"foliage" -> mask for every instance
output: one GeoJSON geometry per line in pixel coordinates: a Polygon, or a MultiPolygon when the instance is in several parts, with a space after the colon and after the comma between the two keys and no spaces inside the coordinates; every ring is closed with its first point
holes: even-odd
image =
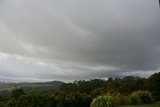
{"type": "Polygon", "coordinates": [[[24,90],[24,92],[31,92],[35,91],[42,92],[50,92],[55,90],[59,90],[59,89],[63,82],[59,81],[51,81],[49,82],[28,82],[12,83],[8,83],[0,82],[0,96],[3,96],[5,98],[9,98],[10,96],[10,91],[14,90],[15,89],[20,88],[24,90]]]}
{"type": "Polygon", "coordinates": [[[12,91],[12,97],[16,99],[17,99],[22,95],[24,94],[24,91],[21,89],[16,89],[12,91]]]}
{"type": "Polygon", "coordinates": [[[0,97],[0,101],[4,101],[5,100],[1,95],[0,97]]]}
{"type": "Polygon", "coordinates": [[[93,79],[95,80],[85,81],[86,80],[79,81],[76,83],[67,83],[69,84],[65,83],[62,85],[60,90],[62,91],[69,92],[77,92],[90,94],[94,89],[99,88],[106,85],[104,84],[107,83],[103,80],[99,79],[93,79]]]}
{"type": "Polygon", "coordinates": [[[142,103],[153,103],[153,99],[152,94],[148,91],[138,91],[138,93],[142,103]]]}
{"type": "Polygon", "coordinates": [[[52,104],[51,103],[47,98],[48,97],[45,97],[39,94],[35,93],[31,94],[29,94],[23,95],[19,98],[17,103],[16,106],[17,107],[51,107],[52,104]]]}
{"type": "Polygon", "coordinates": [[[135,92],[131,94],[130,97],[130,104],[140,104],[141,102],[141,100],[137,93],[135,93],[135,92]]]}
{"type": "Polygon", "coordinates": [[[94,89],[90,94],[92,97],[93,98],[98,97],[96,96],[102,95],[106,93],[106,90],[103,88],[96,88],[98,89],[94,89]]]}
{"type": "Polygon", "coordinates": [[[153,94],[155,100],[160,100],[160,72],[158,73],[156,73],[151,76],[147,82],[147,87],[148,85],[147,89],[153,94]]]}
{"type": "Polygon", "coordinates": [[[54,98],[57,103],[57,106],[60,107],[89,107],[90,104],[92,100],[91,97],[86,94],[74,93],[67,94],[64,92],[57,92],[54,94],[54,98]]]}
{"type": "Polygon", "coordinates": [[[124,105],[118,107],[160,107],[160,103],[154,103],[150,104],[146,104],[134,105],[124,105]]]}
{"type": "Polygon", "coordinates": [[[7,103],[7,107],[16,107],[16,99],[14,98],[10,98],[12,99],[9,99],[7,103]]]}
{"type": "Polygon", "coordinates": [[[145,104],[152,103],[154,98],[154,101],[160,100],[160,73],[155,73],[155,74],[148,78],[149,79],[131,76],[127,76],[123,78],[110,78],[106,80],[97,79],[85,81],[87,80],[76,81],[72,83],[65,83],[57,81],[58,82],[33,83],[5,83],[0,83],[1,88],[9,87],[8,86],[9,84],[13,86],[20,86],[24,85],[24,87],[20,88],[18,88],[12,91],[2,90],[0,92],[0,107],[3,106],[7,105],[7,107],[61,107],[90,107],[88,106],[95,107],[101,107],[116,106],[116,104],[120,105],[127,104],[145,104]],[[54,83],[55,83],[58,88],[59,85],[60,89],[56,88],[57,91],[55,91],[55,88],[52,88],[52,91],[49,91],[53,85],[54,87],[54,83]],[[25,86],[29,84],[33,86],[28,87],[25,86]],[[45,90],[44,87],[48,87],[45,90]],[[108,94],[106,96],[106,93],[110,93],[108,94]],[[149,91],[144,91],[144,90],[148,90],[149,91]],[[46,86],[42,86],[45,85],[46,83],[46,86]],[[32,91],[31,93],[29,92],[32,91]]]}
{"type": "Polygon", "coordinates": [[[0,95],[1,99],[0,97],[1,101],[3,98],[3,100],[8,99],[11,95],[11,93],[10,92],[6,90],[2,90],[1,92],[0,90],[0,95]]]}
{"type": "Polygon", "coordinates": [[[109,94],[112,96],[116,99],[119,105],[128,104],[129,104],[128,96],[126,95],[124,95],[118,92],[113,92],[115,93],[109,94]]]}
{"type": "Polygon", "coordinates": [[[131,104],[135,104],[146,103],[152,103],[153,102],[153,98],[150,92],[148,91],[135,91],[137,92],[133,92],[130,96],[130,100],[131,104]]]}
{"type": "Polygon", "coordinates": [[[90,107],[117,107],[117,100],[113,97],[109,95],[104,95],[106,96],[100,96],[94,99],[91,103],[90,107]]]}
{"type": "Polygon", "coordinates": [[[4,102],[0,102],[0,107],[6,107],[6,106],[4,102]]]}

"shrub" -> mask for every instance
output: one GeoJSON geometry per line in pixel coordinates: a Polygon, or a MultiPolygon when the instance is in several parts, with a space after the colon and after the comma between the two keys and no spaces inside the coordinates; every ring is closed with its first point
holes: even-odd
{"type": "Polygon", "coordinates": [[[91,102],[92,101],[91,96],[90,96],[86,94],[77,93],[73,93],[67,94],[63,92],[61,92],[57,93],[59,92],[55,93],[53,99],[54,97],[54,99],[57,103],[57,107],[89,107],[89,106],[91,102]]]}
{"type": "Polygon", "coordinates": [[[16,105],[16,101],[13,97],[12,99],[8,100],[7,105],[7,107],[15,107],[16,105]]]}
{"type": "Polygon", "coordinates": [[[92,97],[93,98],[97,97],[105,93],[105,89],[103,88],[97,88],[93,90],[90,94],[92,97]]]}
{"type": "Polygon", "coordinates": [[[130,104],[140,104],[141,103],[141,99],[140,98],[137,94],[137,92],[136,94],[135,92],[131,94],[130,97],[130,104]]]}
{"type": "Polygon", "coordinates": [[[138,94],[140,98],[142,103],[152,103],[153,102],[153,98],[150,92],[148,91],[138,91],[137,94],[138,94]]]}
{"type": "Polygon", "coordinates": [[[5,101],[5,100],[1,95],[0,98],[0,102],[5,101]]]}
{"type": "Polygon", "coordinates": [[[21,98],[20,96],[16,105],[16,107],[51,107],[52,105],[51,106],[51,102],[52,101],[48,100],[47,96],[43,96],[39,94],[33,93],[35,94],[30,94],[22,95],[21,98]]]}
{"type": "Polygon", "coordinates": [[[130,96],[130,103],[133,104],[147,103],[152,103],[153,102],[153,98],[150,92],[148,91],[135,91],[137,92],[133,92],[130,96]]]}
{"type": "Polygon", "coordinates": [[[117,100],[113,97],[109,95],[105,95],[107,96],[100,96],[96,98],[91,102],[90,107],[117,107],[117,100]]]}
{"type": "Polygon", "coordinates": [[[6,106],[4,102],[0,102],[0,107],[6,107],[6,106]]]}
{"type": "Polygon", "coordinates": [[[117,101],[119,105],[128,104],[129,104],[129,100],[128,96],[118,93],[117,93],[114,95],[112,96],[115,97],[115,98],[117,101]]]}
{"type": "Polygon", "coordinates": [[[12,91],[12,98],[18,99],[20,96],[24,94],[24,93],[23,89],[16,89],[12,91]]]}

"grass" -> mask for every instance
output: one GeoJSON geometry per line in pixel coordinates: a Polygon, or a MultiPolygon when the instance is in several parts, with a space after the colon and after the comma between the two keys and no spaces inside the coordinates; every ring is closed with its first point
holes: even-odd
{"type": "Polygon", "coordinates": [[[136,105],[126,105],[120,107],[160,107],[160,102],[157,103],[149,104],[136,105]]]}

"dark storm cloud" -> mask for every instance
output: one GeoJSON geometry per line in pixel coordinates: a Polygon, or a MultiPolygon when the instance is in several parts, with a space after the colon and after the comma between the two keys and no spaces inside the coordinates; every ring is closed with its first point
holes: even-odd
{"type": "Polygon", "coordinates": [[[71,79],[69,80],[78,79],[99,78],[103,78],[111,76],[121,76],[129,74],[138,75],[143,74],[148,75],[159,70],[160,60],[160,13],[157,1],[145,0],[122,0],[124,1],[116,0],[69,0],[71,1],[63,0],[49,0],[43,1],[35,0],[31,1],[25,0],[24,1],[18,0],[13,1],[11,0],[2,0],[0,3],[0,51],[1,71],[6,71],[6,73],[2,72],[0,76],[9,78],[14,77],[14,73],[18,73],[17,77],[23,77],[22,74],[27,75],[27,78],[32,78],[45,80],[50,79],[71,79]],[[13,61],[17,61],[17,64],[14,64],[13,61]]]}

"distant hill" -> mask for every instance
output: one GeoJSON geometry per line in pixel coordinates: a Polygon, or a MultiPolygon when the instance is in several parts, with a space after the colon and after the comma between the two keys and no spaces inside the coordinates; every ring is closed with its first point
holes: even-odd
{"type": "Polygon", "coordinates": [[[25,91],[27,92],[38,91],[42,92],[45,91],[49,91],[58,90],[62,84],[64,82],[58,81],[53,81],[49,82],[28,82],[14,83],[8,83],[0,82],[0,91],[7,90],[7,91],[11,91],[15,89],[16,88],[21,88],[25,91]]]}

